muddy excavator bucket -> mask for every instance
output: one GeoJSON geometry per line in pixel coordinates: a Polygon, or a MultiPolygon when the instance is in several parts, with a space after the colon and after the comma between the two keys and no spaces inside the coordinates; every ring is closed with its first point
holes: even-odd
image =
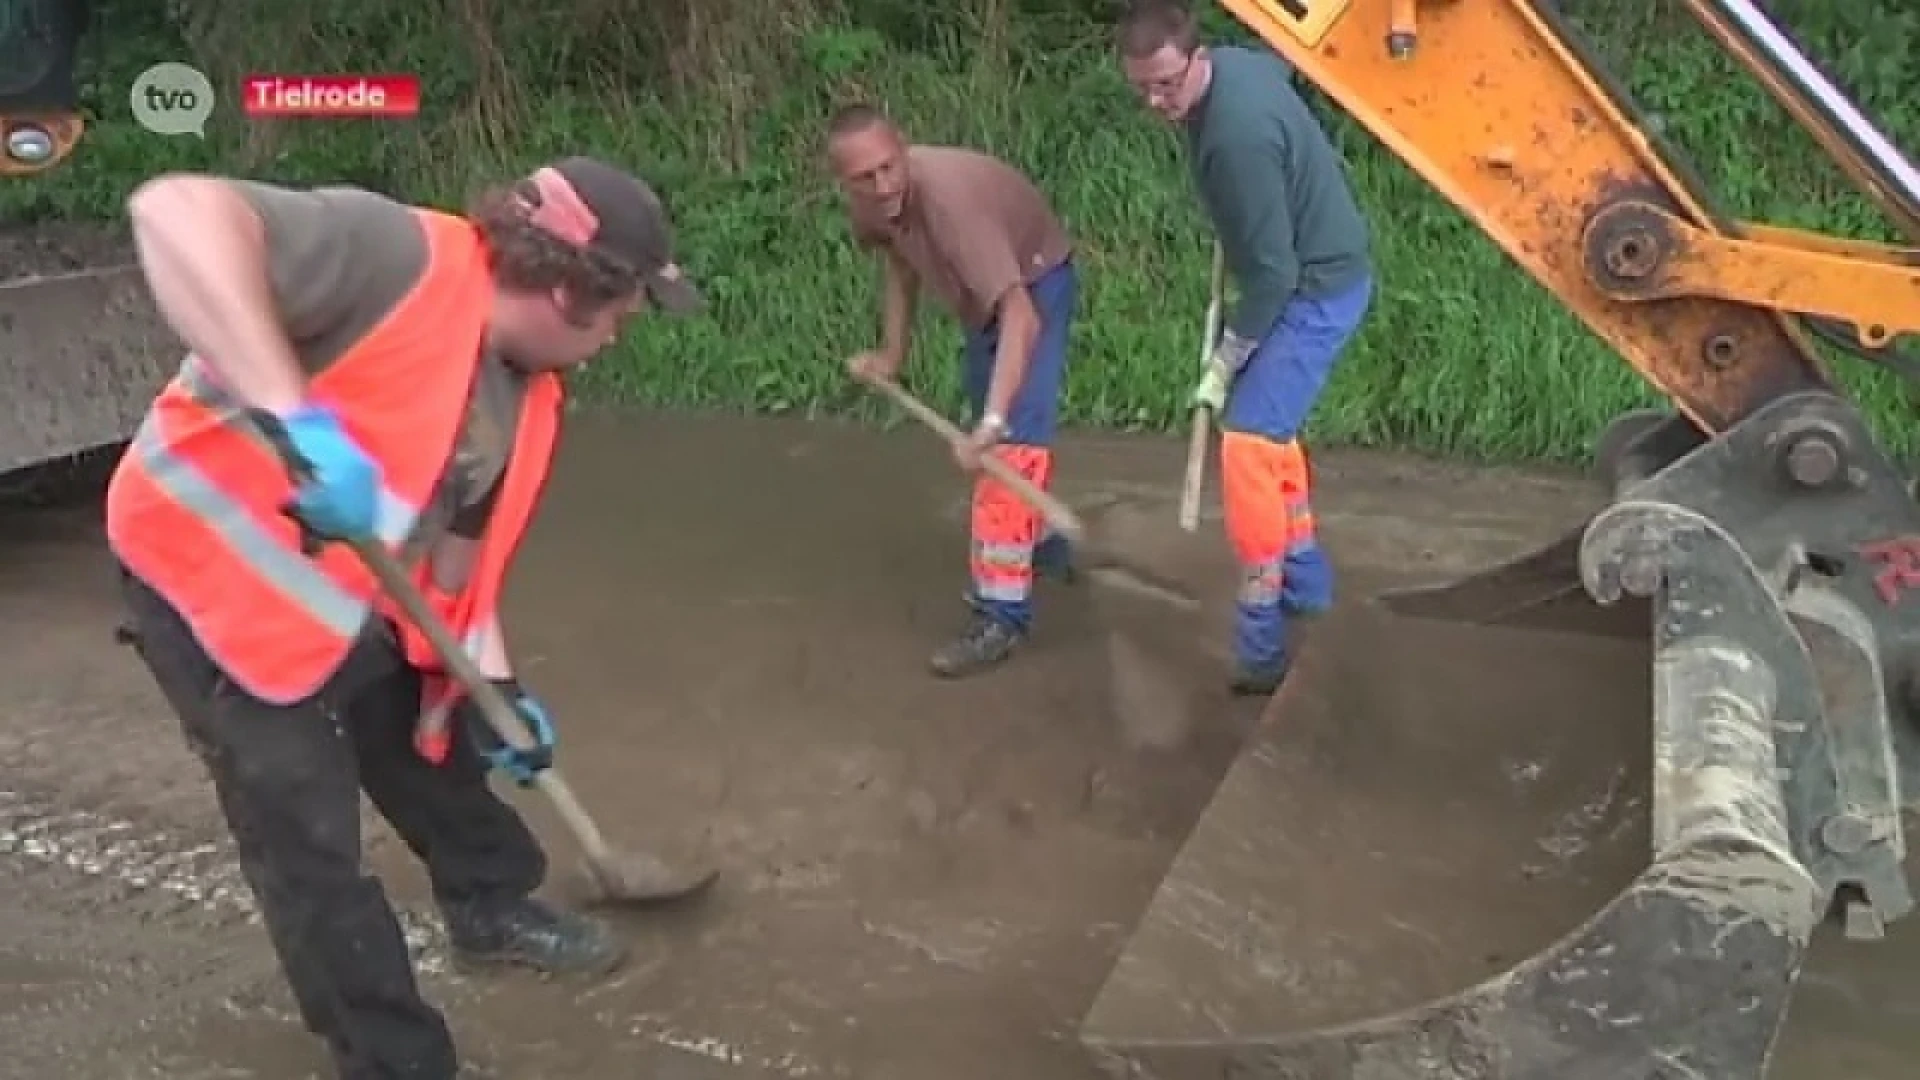
{"type": "Polygon", "coordinates": [[[1206,1078],[1611,1078],[1656,1075],[1660,1063],[1714,1077],[1759,1077],[1816,913],[1812,884],[1770,845],[1746,830],[1741,814],[1779,823],[1778,791],[1766,792],[1772,743],[1732,719],[1716,740],[1727,784],[1695,787],[1648,866],[1652,770],[1646,724],[1649,662],[1643,645],[1504,629],[1464,632],[1437,622],[1397,621],[1363,608],[1321,626],[1181,852],[1084,1023],[1082,1039],[1118,1076],[1175,1080],[1206,1078]],[[1489,679],[1491,671],[1529,672],[1524,680],[1489,679]]]}
{"type": "Polygon", "coordinates": [[[13,476],[130,438],[150,401],[179,364],[180,346],[157,316],[138,269],[121,259],[90,267],[70,252],[50,253],[34,245],[0,236],[0,266],[20,277],[0,281],[0,400],[4,400],[5,422],[0,424],[0,478],[13,476]]]}
{"type": "Polygon", "coordinates": [[[1920,616],[1877,598],[1873,566],[1836,557],[1860,532],[1920,535],[1920,518],[1897,474],[1844,402],[1818,393],[1788,399],[1649,475],[1630,479],[1579,534],[1494,576],[1512,589],[1415,596],[1432,618],[1404,619],[1392,606],[1354,602],[1322,621],[1190,835],[1083,1020],[1080,1039],[1112,1076],[1144,1080],[1255,1077],[1283,1080],[1615,1080],[1626,1077],[1765,1078],[1810,941],[1834,911],[1849,938],[1872,939],[1914,907],[1902,870],[1901,790],[1912,790],[1917,728],[1887,692],[1890,656],[1905,655],[1920,616]],[[1780,429],[1831,432],[1854,482],[1799,503],[1777,468],[1780,429]],[[1575,613],[1568,630],[1611,620],[1621,633],[1557,633],[1540,614],[1557,604],[1575,613]],[[1578,588],[1541,587],[1570,566],[1578,588]]]}

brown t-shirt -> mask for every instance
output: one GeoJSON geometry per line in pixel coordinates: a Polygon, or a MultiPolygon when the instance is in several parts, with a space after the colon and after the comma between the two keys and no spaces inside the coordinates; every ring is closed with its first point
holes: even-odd
{"type": "MultiPolygon", "coordinates": [[[[322,373],[405,297],[425,270],[428,246],[423,228],[406,205],[369,191],[342,186],[300,190],[249,181],[233,182],[265,223],[271,284],[285,325],[303,368],[311,375],[322,373]]],[[[449,529],[469,538],[480,534],[513,443],[525,389],[524,378],[490,351],[483,353],[465,421],[452,458],[408,545],[410,555],[419,553],[449,529]]]]}
{"type": "Polygon", "coordinates": [[[995,317],[1000,299],[1011,287],[1030,284],[1072,255],[1071,240],[1043,194],[1017,169],[985,153],[962,148],[916,145],[908,149],[909,198],[898,223],[854,219],[855,235],[864,246],[890,249],[915,272],[924,288],[936,296],[970,329],[983,330],[995,317]]]}

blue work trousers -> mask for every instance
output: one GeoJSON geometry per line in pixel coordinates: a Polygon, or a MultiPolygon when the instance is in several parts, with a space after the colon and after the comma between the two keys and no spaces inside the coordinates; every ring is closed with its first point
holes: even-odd
{"type": "MultiPolygon", "coordinates": [[[[1022,633],[1031,626],[1031,590],[1036,569],[1048,569],[1069,559],[1064,537],[1048,532],[1043,537],[1041,517],[1002,484],[983,473],[975,481],[970,518],[971,572],[970,602],[977,611],[1022,633]]],[[[1069,259],[1029,285],[1042,324],[1020,388],[1007,414],[1008,434],[993,452],[1043,491],[1050,487],[1053,445],[1066,369],[1068,342],[1078,296],[1077,270],[1069,259]]],[[[976,421],[983,411],[1001,338],[997,320],[983,329],[967,333],[963,351],[963,382],[976,421]]]]}
{"type": "Polygon", "coordinates": [[[1235,623],[1235,657],[1244,671],[1271,671],[1288,663],[1286,625],[1288,615],[1325,610],[1333,600],[1333,569],[1318,542],[1311,509],[1308,461],[1297,438],[1342,352],[1363,321],[1373,294],[1372,278],[1367,278],[1325,295],[1301,295],[1291,300],[1232,384],[1220,422],[1222,432],[1221,467],[1225,524],[1242,574],[1235,623]]]}

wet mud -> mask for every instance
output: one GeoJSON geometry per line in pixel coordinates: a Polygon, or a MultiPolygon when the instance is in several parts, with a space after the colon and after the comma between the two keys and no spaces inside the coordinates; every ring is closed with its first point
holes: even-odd
{"type": "MultiPolygon", "coordinates": [[[[1178,851],[1208,831],[1203,813],[1258,718],[1222,692],[1230,576],[1216,511],[1192,537],[1172,525],[1183,447],[1170,441],[1074,439],[1061,452],[1062,493],[1203,594],[1203,614],[1180,617],[1082,585],[1043,585],[1036,638],[1001,672],[954,684],[926,675],[927,653],[960,626],[966,489],[926,439],[799,422],[580,415],[507,605],[523,676],[554,708],[567,776],[618,844],[705,847],[726,875],[705,904],[615,917],[636,948],[630,969],[604,984],[461,978],[446,967],[419,871],[380,824],[369,825],[369,851],[418,947],[429,995],[445,1006],[466,1050],[504,1077],[812,1077],[1090,1080],[1101,1075],[1076,1038],[1127,948],[1178,851]]],[[[1341,610],[1315,631],[1338,691],[1300,717],[1258,835],[1274,859],[1264,893],[1210,900],[1288,928],[1265,992],[1242,997],[1245,1022],[1334,1023],[1462,987],[1551,940],[1597,908],[1643,858],[1646,669],[1631,648],[1397,624],[1360,609],[1377,588],[1488,564],[1555,535],[1589,508],[1591,493],[1551,476],[1444,469],[1397,457],[1328,454],[1318,463],[1319,517],[1343,571],[1341,610]]],[[[132,657],[113,643],[114,597],[94,508],[12,514],[0,532],[0,657],[10,698],[0,713],[0,1043],[0,1077],[326,1077],[325,1064],[293,1016],[198,770],[132,657]]],[[[1920,996],[1899,975],[1920,957],[1920,933],[1904,922],[1880,946],[1817,946],[1775,1075],[1889,1080],[1909,1073],[1920,996]]],[[[1195,969],[1139,1021],[1165,1033],[1214,1022],[1191,1007],[1237,972],[1195,969]]],[[[553,850],[556,895],[574,893],[573,848],[537,795],[512,794],[553,850]]]]}

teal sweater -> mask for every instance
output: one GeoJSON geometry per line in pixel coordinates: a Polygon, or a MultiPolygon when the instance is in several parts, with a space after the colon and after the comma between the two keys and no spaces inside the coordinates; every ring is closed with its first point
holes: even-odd
{"type": "Polygon", "coordinates": [[[1368,227],[1353,197],[1336,149],[1291,83],[1289,65],[1275,53],[1238,46],[1211,47],[1213,74],[1208,90],[1185,122],[1190,166],[1201,201],[1212,220],[1229,270],[1238,286],[1239,300],[1225,324],[1242,337],[1258,340],[1267,335],[1295,294],[1323,295],[1354,283],[1372,271],[1368,227]]]}

